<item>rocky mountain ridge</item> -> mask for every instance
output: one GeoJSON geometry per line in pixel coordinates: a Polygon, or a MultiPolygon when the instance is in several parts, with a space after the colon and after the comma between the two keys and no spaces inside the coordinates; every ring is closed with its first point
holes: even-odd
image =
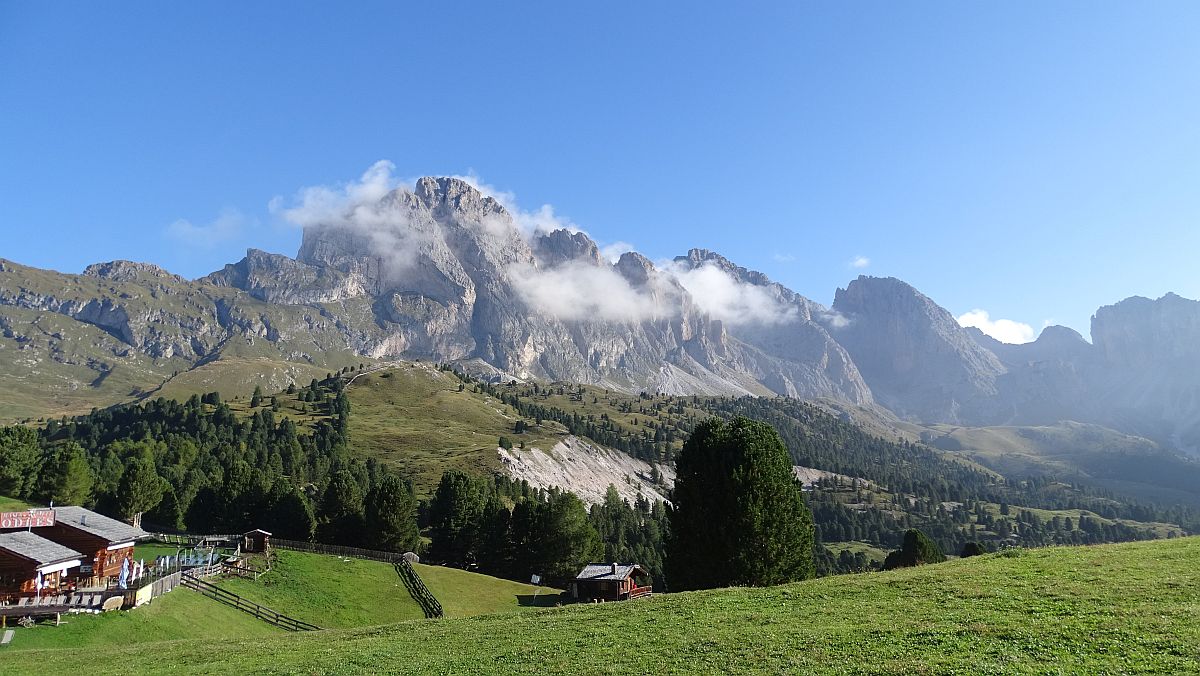
{"type": "Polygon", "coordinates": [[[830,309],[708,250],[694,249],[661,268],[633,251],[610,264],[586,233],[563,230],[524,235],[503,205],[458,178],[424,178],[337,218],[306,228],[297,258],[251,249],[243,260],[191,282],[149,264],[118,261],[91,266],[79,276],[0,263],[0,375],[30,387],[78,394],[109,387],[113,398],[148,392],[175,373],[232,356],[321,365],[362,358],[431,360],[483,365],[498,377],[573,381],[630,392],[644,390],[678,394],[750,394],[832,399],[866,407],[882,405],[905,419],[971,425],[1042,424],[1068,419],[1114,427],[1190,449],[1200,448],[1200,388],[1191,376],[1200,371],[1200,304],[1171,294],[1159,300],[1132,298],[1096,311],[1091,343],[1065,327],[1048,327],[1032,344],[1007,345],[958,324],[950,313],[901,280],[861,277],[839,290],[830,309]],[[732,305],[717,308],[699,284],[714,284],[738,292],[732,305]]]}

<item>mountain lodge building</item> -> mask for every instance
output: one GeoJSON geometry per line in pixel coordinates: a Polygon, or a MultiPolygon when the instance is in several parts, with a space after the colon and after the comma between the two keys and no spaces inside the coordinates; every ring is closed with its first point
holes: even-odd
{"type": "Polygon", "coordinates": [[[66,571],[78,567],[85,556],[79,552],[51,541],[29,531],[0,533],[0,597],[37,595],[40,582],[42,593],[56,593],[63,582],[66,571]]]}
{"type": "Polygon", "coordinates": [[[590,563],[583,568],[570,585],[571,595],[578,601],[615,601],[632,599],[650,595],[652,590],[649,573],[637,564],[599,563],[590,563]]]}

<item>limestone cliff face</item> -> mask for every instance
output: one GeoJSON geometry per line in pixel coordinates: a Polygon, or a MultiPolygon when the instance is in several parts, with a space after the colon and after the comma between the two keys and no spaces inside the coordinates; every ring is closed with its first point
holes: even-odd
{"type": "Polygon", "coordinates": [[[504,207],[463,181],[451,178],[423,178],[410,190],[395,190],[355,220],[307,228],[297,260],[251,250],[246,259],[206,278],[208,283],[240,289],[263,301],[292,304],[320,304],[353,338],[350,346],[370,356],[454,360],[479,359],[512,376],[595,383],[626,390],[649,389],[678,393],[776,393],[797,396],[831,396],[866,404],[872,396],[846,355],[811,318],[812,303],[757,274],[737,268],[738,279],[763,286],[797,308],[797,325],[761,338],[748,326],[738,330],[754,340],[741,340],[724,323],[701,312],[683,287],[638,253],[626,253],[614,266],[603,260],[595,243],[583,233],[560,230],[525,239],[504,207]],[[513,277],[554,271],[568,277],[593,270],[615,275],[640,302],[657,308],[650,316],[613,317],[563,316],[531,302],[513,277]],[[370,316],[345,316],[334,304],[358,298],[370,303],[370,316]]]}
{"type": "Polygon", "coordinates": [[[845,347],[854,360],[879,402],[903,415],[927,421],[958,422],[989,417],[998,391],[996,381],[1007,370],[995,355],[975,342],[950,313],[906,283],[894,278],[876,278],[863,276],[837,291],[832,309],[836,314],[838,328],[832,329],[835,339],[845,347]]]}
{"type": "Polygon", "coordinates": [[[1134,297],[1099,309],[1092,320],[1093,345],[1103,368],[1097,371],[1089,383],[1103,414],[1118,421],[1128,429],[1157,438],[1167,438],[1178,446],[1200,452],[1200,351],[1200,303],[1171,293],[1156,300],[1134,297]]]}

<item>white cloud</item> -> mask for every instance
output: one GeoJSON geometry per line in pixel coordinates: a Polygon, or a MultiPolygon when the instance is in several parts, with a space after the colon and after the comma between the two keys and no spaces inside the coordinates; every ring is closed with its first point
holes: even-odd
{"type": "Polygon", "coordinates": [[[869,267],[872,261],[868,257],[859,255],[853,258],[850,263],[850,267],[857,269],[863,269],[869,267]]]}
{"type": "Polygon", "coordinates": [[[613,268],[576,263],[568,263],[549,270],[540,270],[528,265],[517,265],[510,268],[509,273],[515,287],[527,304],[541,312],[565,320],[641,321],[660,318],[674,313],[674,303],[659,303],[662,297],[650,290],[635,289],[613,268]]]}
{"type": "Polygon", "coordinates": [[[771,258],[777,262],[784,263],[788,263],[793,262],[797,260],[796,255],[791,254],[774,253],[771,258]]]}
{"type": "Polygon", "coordinates": [[[217,218],[208,224],[197,225],[185,219],[178,220],[170,224],[166,229],[167,235],[191,246],[203,248],[211,248],[219,244],[233,239],[240,235],[245,228],[252,224],[251,220],[236,209],[224,209],[217,218]]]}
{"type": "Polygon", "coordinates": [[[553,205],[544,204],[532,211],[526,211],[521,208],[514,192],[501,190],[487,183],[475,171],[470,171],[465,175],[456,175],[451,177],[465,181],[485,195],[489,195],[498,201],[510,214],[520,230],[527,236],[536,233],[564,229],[574,233],[582,230],[568,218],[556,214],[553,205]]]}
{"type": "Polygon", "coordinates": [[[355,225],[363,219],[372,220],[370,211],[377,211],[379,201],[401,183],[392,176],[394,166],[389,160],[379,160],[367,169],[358,180],[338,186],[313,186],[300,189],[294,199],[295,205],[287,209],[283,197],[277,196],[270,200],[268,207],[273,214],[280,215],[286,222],[302,228],[319,225],[331,226],[355,225]]]}
{"type": "Polygon", "coordinates": [[[623,241],[617,241],[612,243],[604,245],[599,248],[601,256],[603,259],[612,263],[616,263],[622,254],[637,250],[633,245],[623,241]]]}
{"type": "Polygon", "coordinates": [[[1032,342],[1036,336],[1034,329],[1030,325],[1012,320],[1006,319],[991,319],[987,310],[975,309],[958,317],[957,322],[964,327],[975,327],[987,335],[1001,342],[1015,344],[1032,342]]]}
{"type": "Polygon", "coordinates": [[[817,315],[818,319],[824,322],[827,326],[836,330],[844,328],[851,324],[851,320],[841,313],[835,310],[830,309],[817,315]]]}
{"type": "Polygon", "coordinates": [[[715,318],[734,324],[758,323],[765,324],[776,324],[794,321],[797,312],[796,308],[774,296],[768,288],[742,282],[715,265],[706,264],[690,269],[672,262],[663,262],[660,266],[684,287],[692,297],[692,301],[703,311],[715,318]]]}

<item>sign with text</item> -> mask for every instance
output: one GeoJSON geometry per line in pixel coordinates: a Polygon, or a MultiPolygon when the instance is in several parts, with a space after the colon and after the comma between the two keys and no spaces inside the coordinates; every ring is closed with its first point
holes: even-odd
{"type": "Polygon", "coordinates": [[[55,512],[51,509],[42,509],[19,512],[0,512],[0,529],[32,528],[52,526],[55,524],[55,512]]]}

